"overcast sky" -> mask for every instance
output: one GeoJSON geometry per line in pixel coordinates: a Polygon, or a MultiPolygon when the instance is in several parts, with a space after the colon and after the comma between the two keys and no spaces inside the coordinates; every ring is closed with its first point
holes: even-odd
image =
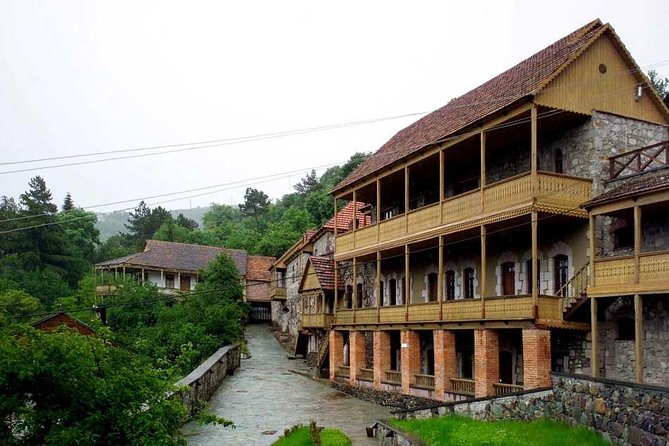
{"type": "MultiPolygon", "coordinates": [[[[651,68],[669,78],[669,7],[666,0],[644,1],[477,2],[301,1],[59,1],[1,0],[0,13],[0,163],[97,152],[218,140],[362,121],[434,110],[595,18],[611,23],[644,72],[651,68]]],[[[161,204],[172,209],[216,203],[239,203],[248,182],[277,199],[313,167],[344,163],[355,151],[375,151],[398,130],[415,120],[416,116],[305,134],[143,157],[48,169],[44,166],[112,157],[122,154],[0,165],[0,194],[16,197],[26,189],[30,176],[43,175],[59,205],[68,190],[79,207],[133,199],[132,203],[104,206],[93,210],[110,211],[135,205],[139,198],[243,181],[247,183],[166,197],[170,199],[210,191],[214,193],[161,204]],[[272,181],[253,179],[297,170],[272,181]]],[[[169,151],[176,147],[123,154],[133,155],[169,151]]],[[[150,203],[163,202],[164,198],[146,200],[150,203]]]]}

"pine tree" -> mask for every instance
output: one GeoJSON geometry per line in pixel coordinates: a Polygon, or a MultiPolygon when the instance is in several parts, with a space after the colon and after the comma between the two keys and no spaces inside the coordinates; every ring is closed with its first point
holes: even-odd
{"type": "Polygon", "coordinates": [[[65,212],[70,211],[74,209],[74,203],[71,196],[70,192],[67,192],[66,197],[65,195],[64,201],[62,207],[62,211],[65,212]]]}

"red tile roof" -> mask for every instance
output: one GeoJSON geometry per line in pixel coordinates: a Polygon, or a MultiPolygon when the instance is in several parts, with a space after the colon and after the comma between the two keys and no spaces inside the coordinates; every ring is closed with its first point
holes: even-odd
{"type": "Polygon", "coordinates": [[[247,251],[219,247],[151,240],[147,240],[143,251],[133,255],[98,263],[96,266],[109,266],[122,265],[138,267],[196,272],[205,269],[220,253],[227,253],[233,260],[241,276],[246,276],[247,270],[247,251]]]}
{"type": "Polygon", "coordinates": [[[583,205],[583,208],[590,209],[599,205],[608,203],[665,189],[669,189],[669,171],[663,169],[662,171],[633,178],[626,181],[617,187],[599,195],[583,205]]]}
{"type": "Polygon", "coordinates": [[[423,148],[455,134],[485,118],[510,106],[529,96],[534,94],[559,73],[566,64],[583,49],[589,45],[600,32],[610,28],[597,19],[580,28],[511,68],[460,97],[451,100],[448,104],[424,117],[400,131],[387,142],[371,157],[363,163],[333,189],[332,194],[337,192],[359,180],[423,148]]]}
{"type": "MultiPolygon", "coordinates": [[[[337,231],[345,231],[349,230],[349,225],[353,217],[354,201],[350,201],[342,208],[337,213],[336,219],[337,225],[337,231]]],[[[359,227],[363,227],[371,224],[371,215],[366,215],[359,211],[371,205],[361,202],[357,202],[356,213],[359,222],[359,227]]],[[[334,230],[335,223],[335,217],[333,217],[323,225],[323,228],[334,230]]]]}
{"type": "MultiPolygon", "coordinates": [[[[311,256],[309,260],[313,266],[320,284],[323,290],[334,290],[334,261],[332,257],[328,256],[311,256]]],[[[338,288],[343,288],[343,283],[340,276],[338,279],[338,288]]]]}

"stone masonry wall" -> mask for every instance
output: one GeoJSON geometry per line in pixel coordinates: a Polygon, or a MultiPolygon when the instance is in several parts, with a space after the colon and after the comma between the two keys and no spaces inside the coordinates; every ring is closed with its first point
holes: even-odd
{"type": "Polygon", "coordinates": [[[318,256],[323,256],[335,253],[334,252],[334,233],[327,231],[323,235],[314,241],[313,251],[313,255],[318,256]]]}
{"type": "Polygon", "coordinates": [[[590,427],[601,433],[603,437],[617,444],[626,445],[666,445],[669,431],[669,389],[647,385],[641,385],[605,379],[595,379],[577,375],[555,374],[552,378],[552,389],[546,389],[533,392],[524,392],[500,398],[483,398],[466,402],[446,404],[438,407],[432,405],[420,410],[398,412],[396,416],[403,418],[425,418],[454,413],[482,420],[510,419],[529,420],[544,418],[590,427]]]}
{"type": "Polygon", "coordinates": [[[187,386],[187,388],[179,391],[179,395],[184,406],[190,411],[199,407],[200,404],[209,400],[226,376],[233,373],[240,365],[240,346],[236,344],[222,347],[189,374],[177,382],[175,386],[187,386]]]}

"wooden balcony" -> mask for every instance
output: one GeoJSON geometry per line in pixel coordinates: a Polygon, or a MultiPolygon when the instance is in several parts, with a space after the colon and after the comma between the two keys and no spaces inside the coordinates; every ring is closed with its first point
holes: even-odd
{"type": "Polygon", "coordinates": [[[368,381],[372,382],[373,380],[374,382],[374,371],[375,370],[371,369],[362,368],[358,370],[356,378],[359,380],[368,381]]]}
{"type": "Polygon", "coordinates": [[[96,295],[101,296],[114,294],[117,290],[117,286],[115,285],[96,285],[95,290],[96,295]]]}
{"type": "Polygon", "coordinates": [[[635,256],[624,256],[605,258],[598,258],[594,260],[594,285],[588,287],[588,296],[597,296],[618,295],[657,292],[669,292],[669,252],[640,253],[638,260],[638,271],[635,256]]]}
{"type": "Polygon", "coordinates": [[[332,324],[333,318],[333,314],[323,313],[318,313],[314,314],[302,314],[302,328],[329,328],[332,324]]]}
{"type": "Polygon", "coordinates": [[[286,288],[284,287],[278,287],[278,286],[272,288],[270,294],[272,300],[286,300],[287,294],[286,288]]]}
{"type": "Polygon", "coordinates": [[[388,383],[397,385],[401,385],[402,379],[402,375],[400,371],[388,370],[386,370],[384,374],[384,381],[388,383]]]}
{"type": "MultiPolygon", "coordinates": [[[[370,308],[338,310],[334,324],[339,325],[364,324],[400,324],[410,322],[420,323],[429,322],[461,322],[473,320],[488,320],[492,321],[515,320],[531,320],[535,319],[534,309],[531,296],[527,295],[520,296],[490,297],[483,299],[466,299],[446,301],[441,304],[437,302],[411,304],[406,307],[402,305],[380,307],[377,312],[377,307],[370,308]]],[[[559,297],[540,295],[538,303],[538,319],[550,321],[562,321],[562,301],[559,297]]]]}
{"type": "Polygon", "coordinates": [[[435,389],[435,379],[434,375],[414,374],[415,382],[414,387],[416,387],[431,390],[435,389]]]}
{"type": "Polygon", "coordinates": [[[532,175],[528,172],[489,185],[483,188],[445,199],[440,203],[431,204],[367,227],[337,235],[336,244],[336,258],[346,258],[348,252],[387,244],[396,240],[401,244],[404,237],[442,228],[444,233],[462,229],[462,224],[469,222],[474,226],[488,220],[495,221],[497,214],[524,208],[529,208],[550,212],[561,212],[568,215],[588,215],[578,207],[591,198],[591,180],[546,172],[538,172],[536,192],[533,188],[532,175]]]}
{"type": "Polygon", "coordinates": [[[475,379],[455,378],[450,378],[450,392],[454,393],[471,396],[475,395],[475,379]]]}
{"type": "Polygon", "coordinates": [[[350,377],[350,367],[348,366],[342,366],[344,365],[337,367],[336,375],[337,377],[348,378],[350,377]]]}
{"type": "Polygon", "coordinates": [[[522,385],[517,385],[501,383],[493,383],[494,392],[496,396],[500,396],[522,391],[525,389],[522,385]]]}

